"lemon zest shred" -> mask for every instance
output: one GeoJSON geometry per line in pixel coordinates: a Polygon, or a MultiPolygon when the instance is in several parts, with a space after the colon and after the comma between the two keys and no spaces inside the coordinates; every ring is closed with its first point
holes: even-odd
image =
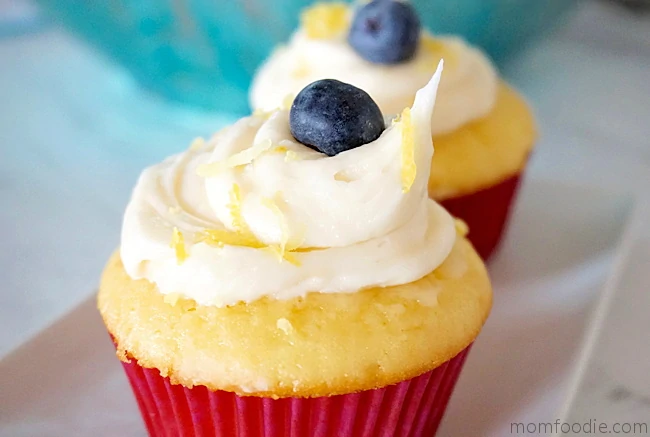
{"type": "Polygon", "coordinates": [[[198,243],[202,242],[211,246],[223,248],[225,245],[234,246],[247,247],[257,249],[261,249],[267,246],[258,240],[254,235],[239,233],[221,229],[206,229],[196,234],[196,242],[198,243]]]}
{"type": "Polygon", "coordinates": [[[308,38],[317,39],[327,39],[334,38],[343,34],[349,26],[350,14],[349,7],[345,3],[339,2],[331,3],[318,3],[304,10],[301,15],[301,24],[308,38]]]}
{"type": "Polygon", "coordinates": [[[178,266],[181,265],[187,259],[188,255],[185,246],[184,237],[177,227],[174,227],[171,242],[169,247],[174,248],[178,266]]]}
{"type": "Polygon", "coordinates": [[[284,215],[274,200],[270,198],[263,198],[262,201],[263,206],[267,207],[276,217],[278,221],[280,230],[281,231],[280,242],[279,249],[280,247],[280,256],[284,258],[284,256],[289,238],[289,229],[288,224],[284,215]]]}
{"type": "Polygon", "coordinates": [[[276,245],[270,245],[263,248],[262,249],[275,257],[279,262],[286,261],[295,266],[301,266],[301,261],[296,257],[296,252],[292,252],[286,251],[283,254],[279,245],[275,244],[276,245]]]}
{"type": "Polygon", "coordinates": [[[400,122],[402,135],[401,154],[401,176],[402,190],[405,194],[410,190],[415,180],[417,172],[417,169],[415,161],[415,142],[413,124],[412,124],[410,108],[406,107],[402,113],[400,122]]]}
{"type": "Polygon", "coordinates": [[[242,167],[251,163],[261,155],[273,147],[272,141],[267,139],[246,149],[234,154],[224,161],[218,161],[199,165],[197,168],[197,174],[202,177],[213,177],[230,168],[242,167]]]}
{"type": "MultiPolygon", "coordinates": [[[[276,216],[278,220],[281,232],[280,245],[270,245],[267,250],[277,257],[280,262],[284,260],[296,266],[300,266],[301,264],[293,251],[302,243],[297,241],[290,242],[288,223],[285,216],[275,201],[274,199],[269,198],[262,199],[262,204],[271,210],[276,216]]],[[[276,196],[279,196],[279,192],[276,196]]]]}
{"type": "Polygon", "coordinates": [[[277,258],[279,262],[286,261],[296,266],[301,266],[300,262],[293,252],[301,245],[302,241],[290,240],[288,224],[284,215],[274,200],[269,198],[262,198],[262,204],[271,210],[278,219],[281,231],[281,239],[280,244],[267,245],[256,238],[248,226],[241,212],[242,197],[240,187],[234,183],[230,193],[230,202],[228,206],[231,216],[234,231],[222,229],[206,229],[196,234],[195,243],[204,243],[214,247],[222,248],[227,245],[232,246],[246,247],[265,251],[277,258]]]}
{"type": "Polygon", "coordinates": [[[297,257],[295,252],[285,252],[283,259],[290,263],[291,264],[299,268],[302,264],[300,260],[297,257]]]}
{"type": "Polygon", "coordinates": [[[227,206],[229,210],[232,222],[232,226],[236,232],[243,234],[250,234],[250,230],[242,214],[242,199],[241,190],[239,185],[234,183],[229,194],[230,202],[227,206]]]}
{"type": "Polygon", "coordinates": [[[275,147],[268,152],[270,153],[285,153],[288,151],[287,147],[283,146],[277,146],[275,147]]]}
{"type": "Polygon", "coordinates": [[[457,235],[464,237],[469,233],[469,227],[466,222],[460,219],[456,218],[454,222],[457,235]]]}

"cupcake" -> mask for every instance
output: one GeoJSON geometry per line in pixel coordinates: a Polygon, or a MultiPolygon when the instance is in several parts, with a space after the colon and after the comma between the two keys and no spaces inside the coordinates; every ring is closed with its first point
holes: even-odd
{"type": "Polygon", "coordinates": [[[196,140],[188,150],[142,172],[125,213],[120,248],[109,261],[102,276],[97,304],[134,392],[150,436],[198,436],[431,436],[435,432],[469,349],[479,333],[492,305],[491,288],[484,264],[464,235],[464,227],[426,195],[432,151],[430,123],[441,69],[398,118],[386,121],[368,93],[337,80],[317,80],[299,93],[290,111],[280,109],[243,118],[208,141],[196,140]]]}
{"type": "Polygon", "coordinates": [[[435,37],[421,28],[417,14],[408,2],[397,0],[375,0],[355,8],[339,3],[319,3],[302,13],[302,24],[287,45],[277,48],[257,72],[250,91],[251,106],[263,110],[286,106],[305,85],[321,78],[337,79],[365,90],[377,103],[384,114],[396,114],[412,103],[417,90],[426,84],[441,58],[446,60],[445,74],[441,82],[431,130],[436,150],[428,186],[430,196],[470,226],[469,238],[483,258],[487,259],[498,245],[536,136],[534,122],[530,109],[518,93],[501,80],[489,59],[480,51],[456,37],[435,37]]]}

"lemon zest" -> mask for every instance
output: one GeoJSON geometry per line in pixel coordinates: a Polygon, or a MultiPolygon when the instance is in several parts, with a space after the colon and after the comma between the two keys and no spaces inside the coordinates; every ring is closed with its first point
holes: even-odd
{"type": "Polygon", "coordinates": [[[285,146],[277,146],[270,150],[269,149],[269,153],[275,153],[279,154],[280,153],[284,153],[285,155],[285,159],[284,157],[285,162],[296,161],[300,159],[298,155],[295,151],[289,149],[285,146]]]}
{"type": "Polygon", "coordinates": [[[215,247],[234,246],[247,247],[257,249],[262,249],[266,247],[266,245],[258,240],[254,235],[241,233],[220,229],[206,229],[196,234],[196,242],[198,243],[202,242],[215,247]]]}
{"type": "Polygon", "coordinates": [[[242,214],[242,199],[241,190],[238,184],[233,184],[233,185],[229,194],[230,202],[227,206],[229,210],[232,222],[232,226],[236,232],[244,234],[250,234],[250,230],[242,214]]]}
{"type": "Polygon", "coordinates": [[[274,244],[276,245],[270,245],[263,248],[262,249],[275,257],[279,262],[286,261],[295,266],[301,266],[300,260],[296,257],[295,252],[285,251],[283,254],[280,245],[274,244]]]}
{"type": "Polygon", "coordinates": [[[284,256],[289,238],[289,229],[288,224],[284,215],[274,200],[270,198],[263,198],[262,201],[263,206],[267,207],[276,217],[278,221],[281,233],[280,240],[280,256],[284,258],[284,256]]]}
{"type": "Polygon", "coordinates": [[[246,247],[265,251],[276,257],[280,262],[285,261],[299,267],[301,264],[294,252],[303,242],[289,239],[289,229],[284,215],[274,200],[266,198],[262,199],[262,204],[270,209],[278,218],[281,230],[281,239],[280,244],[267,245],[259,240],[252,232],[248,226],[241,212],[242,197],[240,187],[234,183],[230,193],[230,202],[228,206],[235,231],[231,231],[223,229],[206,229],[196,234],[195,243],[205,243],[211,246],[222,248],[227,245],[232,246],[246,247]]]}
{"type": "Polygon", "coordinates": [[[406,107],[402,113],[400,122],[402,135],[401,154],[401,176],[402,190],[405,194],[410,190],[415,180],[417,172],[417,169],[415,161],[415,142],[413,124],[412,124],[410,108],[406,107]]]}
{"type": "Polygon", "coordinates": [[[285,153],[288,151],[287,147],[283,146],[277,146],[269,151],[269,153],[285,153]]]}
{"type": "Polygon", "coordinates": [[[187,259],[188,255],[185,246],[184,237],[177,227],[174,227],[171,242],[170,247],[174,249],[177,260],[177,264],[180,265],[187,259]]]}
{"type": "Polygon", "coordinates": [[[271,140],[267,139],[233,155],[224,161],[213,162],[199,165],[197,169],[197,174],[202,177],[213,177],[230,168],[242,167],[251,163],[261,155],[273,147],[271,140]]]}

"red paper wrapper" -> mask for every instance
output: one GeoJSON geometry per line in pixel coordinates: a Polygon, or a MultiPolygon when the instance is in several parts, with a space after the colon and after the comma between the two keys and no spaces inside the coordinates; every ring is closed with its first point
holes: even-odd
{"type": "Polygon", "coordinates": [[[352,394],[312,398],[285,398],[276,400],[269,398],[247,396],[243,397],[230,392],[209,390],[202,385],[191,389],[171,384],[168,378],[163,378],[157,370],[140,367],[135,361],[123,364],[150,436],[222,437],[433,437],[437,429],[470,347],[468,347],[451,360],[435,369],[420,376],[391,386],[352,394]]]}
{"type": "Polygon", "coordinates": [[[503,234],[520,184],[521,174],[517,174],[492,187],[470,194],[447,199],[440,202],[452,215],[465,221],[469,227],[468,237],[481,257],[487,261],[497,248],[503,234]]]}

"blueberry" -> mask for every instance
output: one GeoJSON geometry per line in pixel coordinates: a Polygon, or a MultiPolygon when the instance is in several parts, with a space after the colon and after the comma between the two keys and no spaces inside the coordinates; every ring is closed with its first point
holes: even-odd
{"type": "Polygon", "coordinates": [[[290,129],[293,136],[303,144],[330,156],[370,143],[379,137],[385,128],[383,116],[378,106],[366,92],[354,86],[332,79],[324,79],[312,83],[304,88],[294,99],[290,112],[290,129]]]}
{"type": "Polygon", "coordinates": [[[381,64],[395,64],[407,61],[414,56],[418,46],[420,35],[420,22],[416,12],[410,3],[398,0],[374,0],[361,7],[356,12],[348,36],[348,42],[361,57],[370,62],[381,64]]]}

